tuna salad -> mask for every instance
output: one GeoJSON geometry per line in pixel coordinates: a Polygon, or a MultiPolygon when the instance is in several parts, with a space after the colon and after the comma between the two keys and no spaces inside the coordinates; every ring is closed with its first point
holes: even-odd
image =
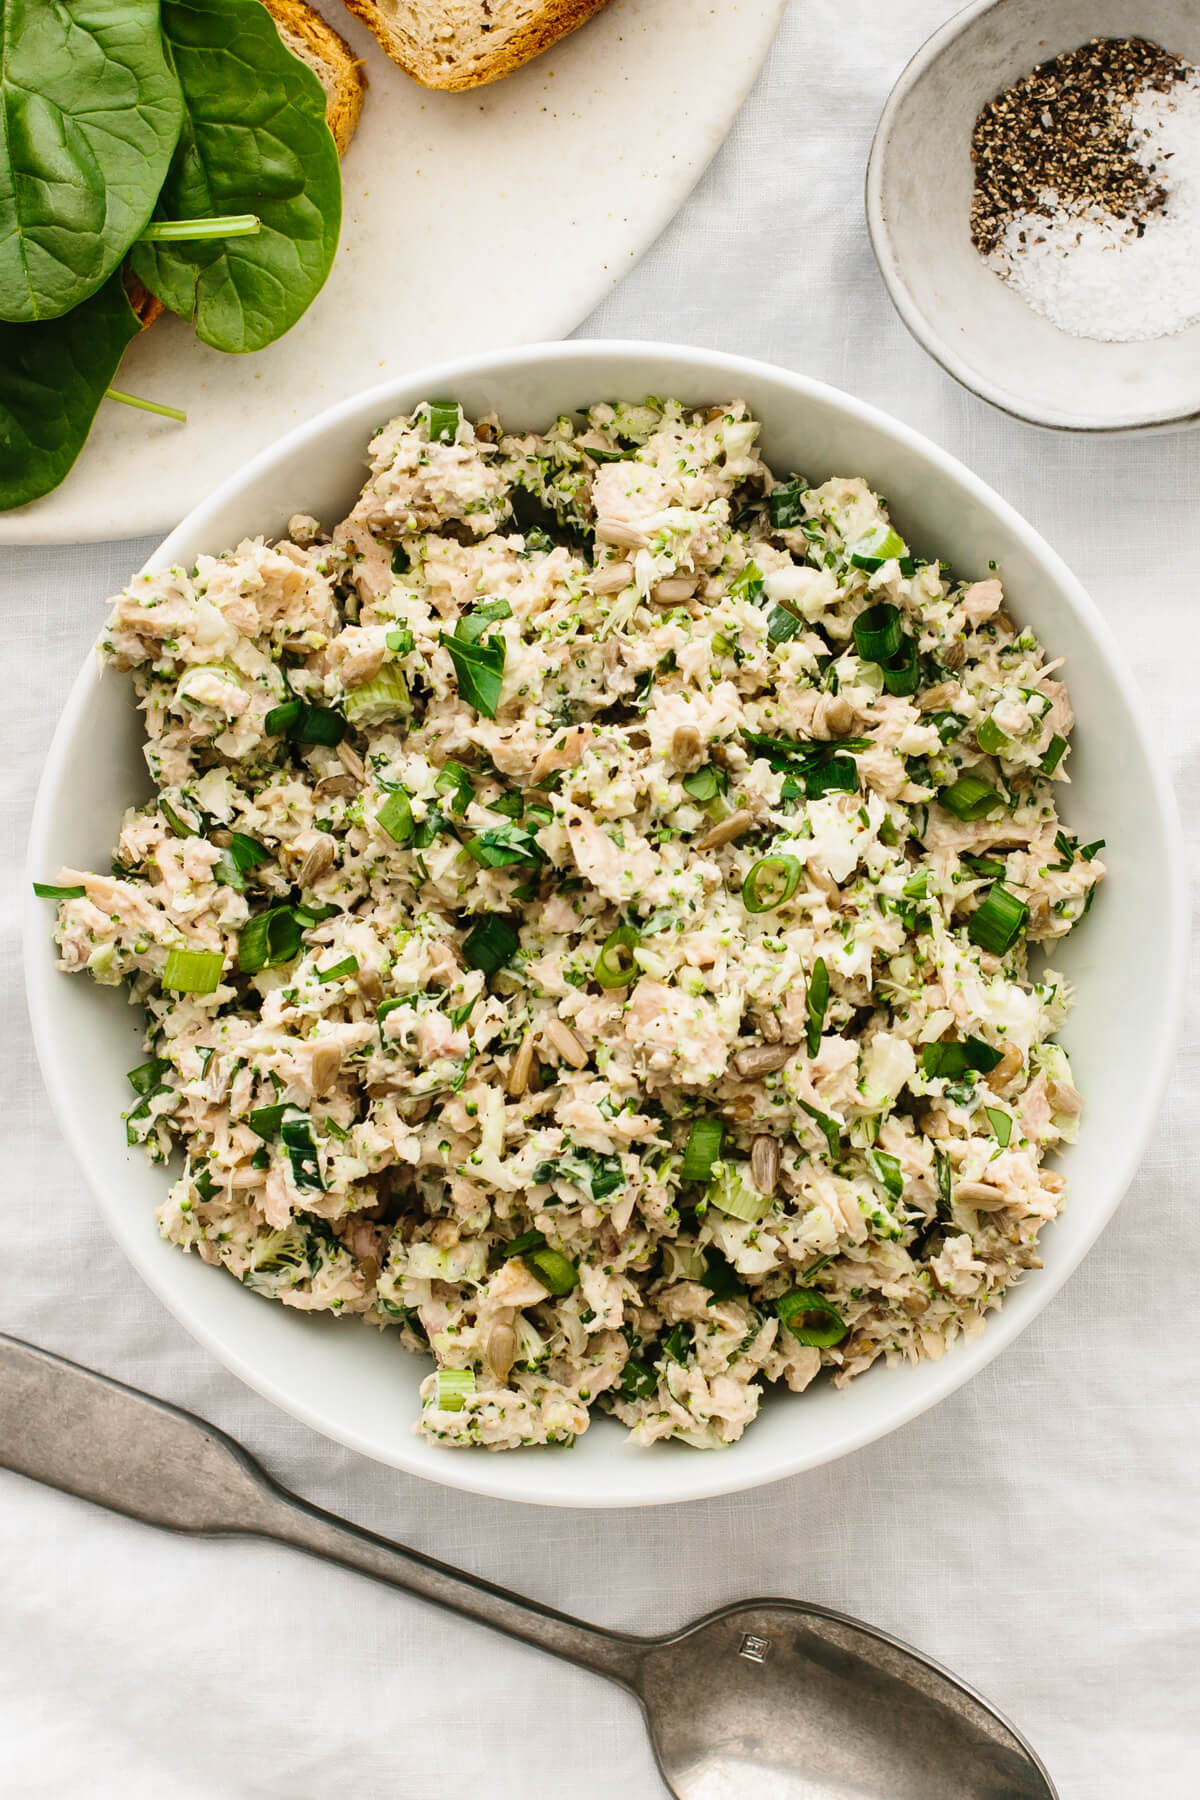
{"type": "Polygon", "coordinates": [[[377,431],[359,501],[332,530],[297,515],[282,540],[252,539],[194,566],[140,574],[114,602],[99,655],[132,678],[155,796],[124,815],[110,871],[61,870],[53,885],[61,966],[127,992],[147,1017],[146,1060],[129,1073],[128,1139],[171,1168],[159,1219],[163,1236],[285,1307],[358,1315],[431,1363],[415,1428],[444,1445],[571,1444],[599,1409],[644,1445],[666,1438],[715,1449],[741,1437],[770,1385],[845,1384],[874,1364],[935,1358],[981,1331],[1064,1202],[1064,1179],[1046,1160],[1076,1134],[1082,1102],[1056,1035],[1072,996],[1040,954],[1086,915],[1104,866],[1057,818],[1073,720],[1067,693],[1032,632],[1013,623],[996,573],[965,580],[910,548],[864,480],[773,474],[743,403],[702,409],[656,401],[597,405],[532,435],[431,402],[377,431]]]}

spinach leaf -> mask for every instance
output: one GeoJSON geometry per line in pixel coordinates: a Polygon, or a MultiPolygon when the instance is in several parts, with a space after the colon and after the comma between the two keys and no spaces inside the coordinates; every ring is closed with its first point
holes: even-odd
{"type": "Polygon", "coordinates": [[[337,150],[325,119],[325,97],[319,80],[281,41],[272,18],[258,0],[162,0],[162,27],[184,95],[184,127],[159,200],[158,217],[189,218],[253,212],[263,225],[256,235],[205,241],[137,244],[131,257],[138,277],[169,308],[194,322],[198,337],[220,351],[250,353],[275,341],[299,319],[324,284],[336,252],[341,214],[341,186],[337,150]]]}
{"type": "Polygon", "coordinates": [[[63,480],[85,443],[92,421],[127,347],[141,329],[124,292],[120,273],[115,274],[94,294],[64,317],[30,324],[0,324],[0,511],[20,506],[50,491],[63,480]]]}
{"type": "Polygon", "coordinates": [[[530,829],[514,823],[508,823],[501,826],[489,828],[468,839],[463,847],[473,859],[485,867],[498,868],[516,864],[533,865],[544,863],[546,859],[530,829]]]}
{"type": "Polygon", "coordinates": [[[502,637],[494,636],[475,644],[442,631],[438,640],[449,652],[455,671],[459,693],[463,701],[488,717],[494,719],[500,699],[505,661],[506,644],[502,637]]]}
{"type": "Polygon", "coordinates": [[[94,293],[111,274],[149,218],[166,174],[181,126],[183,102],[160,38],[158,0],[5,0],[0,7],[0,320],[27,324],[62,316],[94,293]]]}

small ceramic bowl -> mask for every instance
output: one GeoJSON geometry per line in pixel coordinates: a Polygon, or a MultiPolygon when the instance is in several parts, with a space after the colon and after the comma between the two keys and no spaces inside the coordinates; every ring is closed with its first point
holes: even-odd
{"type": "Polygon", "coordinates": [[[1131,343],[1111,343],[1071,336],[1037,313],[982,260],[971,242],[969,222],[973,183],[970,143],[976,117],[984,103],[1038,65],[1095,37],[1143,36],[1200,65],[1200,9],[1193,0],[993,0],[975,0],[930,38],[907,66],[885,106],[873,143],[866,183],[867,221],[876,258],[894,304],[914,338],[959,382],[997,407],[1031,424],[1084,433],[1112,433],[1177,429],[1200,422],[1200,323],[1174,335],[1131,343]]]}

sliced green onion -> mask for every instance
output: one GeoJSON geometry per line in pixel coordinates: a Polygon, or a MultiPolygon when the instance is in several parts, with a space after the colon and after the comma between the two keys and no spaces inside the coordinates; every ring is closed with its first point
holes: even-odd
{"type": "Polygon", "coordinates": [[[329,918],[337,915],[341,909],[335,904],[312,905],[305,903],[296,903],[292,909],[298,922],[305,928],[309,928],[329,918]]]}
{"type": "Polygon", "coordinates": [[[155,1057],[129,1071],[126,1077],[134,1091],[143,1097],[159,1085],[162,1075],[172,1066],[166,1059],[155,1057]]]}
{"type": "Polygon", "coordinates": [[[754,561],[749,561],[730,586],[729,597],[743,598],[755,603],[761,599],[764,590],[763,573],[754,561]]]}
{"type": "Polygon", "coordinates": [[[140,234],[140,242],[198,241],[206,239],[239,237],[257,234],[262,228],[260,217],[252,214],[243,214],[179,220],[151,221],[140,234]]]}
{"type": "Polygon", "coordinates": [[[680,1168],[680,1179],[685,1182],[709,1182],[713,1166],[720,1158],[725,1128],[723,1121],[717,1117],[705,1116],[692,1121],[680,1168]]]}
{"type": "Polygon", "coordinates": [[[589,1177],[589,1187],[592,1199],[597,1201],[616,1191],[625,1184],[625,1172],[618,1156],[605,1157],[597,1156],[594,1160],[592,1171],[589,1177]]]}
{"type": "Polygon", "coordinates": [[[212,866],[212,877],[217,884],[227,886],[240,893],[245,892],[245,879],[241,870],[227,849],[219,849],[216,862],[212,866]]]}
{"type": "Polygon", "coordinates": [[[694,1346],[694,1329],[689,1323],[681,1322],[675,1325],[663,1341],[663,1356],[681,1365],[685,1363],[689,1352],[694,1346]]]}
{"type": "Polygon", "coordinates": [[[344,736],[347,729],[346,719],[339,713],[327,708],[311,705],[295,698],[267,711],[263,727],[269,735],[280,735],[302,744],[336,746],[344,736]]]}
{"type": "Polygon", "coordinates": [[[659,1378],[657,1370],[631,1355],[624,1365],[618,1391],[622,1398],[629,1401],[648,1398],[656,1392],[659,1378]]]}
{"type": "Polygon", "coordinates": [[[451,442],[455,438],[461,418],[461,409],[457,403],[443,402],[431,402],[428,406],[428,431],[430,441],[451,442]]]}
{"type": "Polygon", "coordinates": [[[415,822],[409,797],[402,789],[397,788],[388,794],[387,798],[376,814],[376,823],[396,844],[404,845],[411,841],[415,830],[415,822]]]}
{"type": "Polygon", "coordinates": [[[1003,878],[1006,872],[1004,862],[989,856],[977,856],[963,853],[959,858],[963,865],[975,878],[1003,878]]]}
{"type": "Polygon", "coordinates": [[[38,897],[61,901],[82,897],[87,893],[84,885],[62,886],[34,881],[32,885],[34,893],[38,897]]]}
{"type": "Polygon", "coordinates": [[[711,1296],[707,1305],[713,1306],[726,1299],[746,1296],[745,1284],[739,1273],[722,1253],[713,1246],[704,1251],[704,1268],[700,1280],[711,1296]]]}
{"type": "Polygon", "coordinates": [[[324,969],[317,968],[316,973],[320,981],[324,983],[340,979],[358,972],[359,966],[356,956],[350,955],[335,964],[324,969]]]}
{"type": "Polygon", "coordinates": [[[968,937],[984,950],[1003,955],[1010,949],[1026,926],[1029,916],[1029,907],[1000,882],[995,882],[980,908],[971,915],[968,925],[968,937]]]}
{"type": "Polygon", "coordinates": [[[893,657],[882,664],[884,685],[888,693],[899,696],[907,696],[915,693],[920,685],[921,674],[916,642],[907,636],[903,641],[900,651],[893,657]]]}
{"type": "Polygon", "coordinates": [[[857,792],[859,787],[858,769],[853,757],[846,755],[836,755],[806,771],[804,778],[807,797],[816,798],[830,791],[857,792]]]}
{"type": "Polygon", "coordinates": [[[200,949],[177,948],[170,949],[161,981],[162,987],[175,992],[205,995],[214,992],[220,983],[224,965],[223,952],[200,949]]]}
{"type": "Polygon", "coordinates": [[[593,977],[605,989],[615,989],[629,985],[640,972],[633,953],[640,942],[640,933],[633,925],[622,925],[609,934],[596,959],[593,969],[593,977]]]}
{"type": "Polygon", "coordinates": [[[899,1159],[887,1153],[873,1148],[867,1152],[867,1161],[872,1171],[881,1184],[892,1197],[899,1198],[903,1196],[904,1180],[899,1159]]]}
{"type": "Polygon", "coordinates": [[[841,1135],[841,1127],[838,1121],[802,1099],[800,1105],[819,1127],[825,1138],[828,1151],[832,1160],[836,1161],[840,1155],[841,1135]]]}
{"type": "Polygon", "coordinates": [[[880,602],[865,609],[854,621],[853,632],[856,649],[865,661],[882,664],[888,662],[900,649],[904,638],[900,611],[889,602],[880,602]]]}
{"type": "Polygon", "coordinates": [[[978,747],[987,754],[1000,755],[1012,747],[1012,739],[1000,729],[993,718],[989,716],[982,720],[975,729],[975,737],[978,747]]]}
{"type": "Polygon", "coordinates": [[[819,1053],[830,994],[830,986],[827,966],[823,958],[817,958],[807,985],[807,1020],[806,1049],[810,1058],[815,1058],[819,1053]]]}
{"type": "Polygon", "coordinates": [[[300,721],[304,710],[304,703],[296,699],[291,699],[269,710],[265,717],[264,728],[270,735],[289,735],[291,728],[300,721]]]}
{"type": "Polygon", "coordinates": [[[295,741],[305,745],[336,746],[346,734],[347,721],[341,714],[331,709],[305,704],[299,724],[287,734],[295,741]]]}
{"type": "Polygon", "coordinates": [[[801,863],[792,855],[775,855],[758,860],[748,871],[742,886],[742,903],[751,914],[760,914],[775,909],[793,896],[799,885],[801,874],[801,863]]]}
{"type": "Polygon", "coordinates": [[[238,967],[243,973],[254,974],[266,967],[288,963],[297,957],[302,947],[302,925],[295,908],[284,904],[252,917],[243,928],[239,938],[237,955],[238,967]]]}
{"type": "Polygon", "coordinates": [[[963,774],[951,785],[939,790],[937,797],[940,804],[963,822],[974,822],[983,818],[996,807],[1003,804],[1001,795],[984,780],[974,774],[963,774]]]}
{"type": "Polygon", "coordinates": [[[791,530],[804,522],[804,498],[809,489],[799,476],[793,476],[788,482],[775,487],[768,496],[768,510],[772,528],[778,531],[791,530]]]}
{"type": "MultiPolygon", "coordinates": [[[[387,633],[385,640],[386,646],[401,658],[411,653],[415,645],[415,638],[413,632],[408,627],[399,627],[387,633]]],[[[395,563],[395,555],[393,555],[393,568],[395,563]]]]}
{"type": "Polygon", "coordinates": [[[839,1344],[846,1336],[849,1329],[841,1315],[829,1299],[816,1289],[795,1289],[776,1300],[776,1312],[781,1322],[802,1345],[824,1348],[839,1344]]]}
{"type": "Polygon", "coordinates": [[[263,1141],[269,1141],[278,1136],[285,1115],[290,1109],[287,1103],[279,1103],[252,1110],[247,1116],[247,1124],[263,1141]]]}
{"type": "Polygon", "coordinates": [[[911,575],[914,571],[914,564],[908,553],[908,547],[893,527],[882,521],[873,526],[853,548],[850,555],[850,564],[869,572],[875,572],[888,561],[894,559],[900,562],[902,574],[911,575]]]}
{"type": "Polygon", "coordinates": [[[383,667],[373,679],[343,694],[341,704],[346,720],[359,727],[379,724],[389,720],[404,717],[412,710],[408,685],[403,672],[393,664],[383,667]]]}
{"type": "Polygon", "coordinates": [[[724,1163],[709,1185],[706,1196],[709,1205],[729,1216],[747,1223],[755,1223],[765,1217],[775,1204],[774,1196],[759,1191],[749,1176],[748,1165],[724,1163]]]}
{"type": "Polygon", "coordinates": [[[501,694],[506,646],[502,637],[493,637],[479,643],[471,643],[442,632],[438,640],[449,653],[454,666],[459,693],[464,702],[489,718],[494,718],[501,694]]]}
{"type": "Polygon", "coordinates": [[[476,1396],[476,1381],[473,1371],[458,1369],[438,1369],[436,1377],[436,1391],[435,1404],[440,1411],[457,1412],[463,1410],[465,1401],[476,1396]]]}
{"type": "Polygon", "coordinates": [[[902,888],[902,893],[905,898],[917,900],[926,898],[928,890],[928,870],[922,869],[905,881],[902,888]]]}
{"type": "Polygon", "coordinates": [[[553,1296],[562,1297],[570,1293],[578,1283],[577,1267],[562,1253],[547,1245],[527,1252],[522,1257],[525,1266],[553,1296]]]}
{"type": "Polygon", "coordinates": [[[1001,1149],[1007,1149],[1011,1140],[1013,1121],[1010,1114],[998,1108],[985,1107],[984,1111],[988,1119],[997,1142],[1001,1149]]]}
{"type": "Polygon", "coordinates": [[[192,838],[201,836],[201,830],[184,819],[164,796],[160,795],[157,802],[159,810],[165,818],[172,833],[180,838],[192,838]]]}
{"type": "Polygon", "coordinates": [[[308,1116],[289,1108],[280,1124],[280,1137],[288,1153],[295,1185],[300,1189],[326,1190],[327,1185],[321,1173],[318,1150],[314,1137],[312,1122],[308,1116]]]}
{"type": "Polygon", "coordinates": [[[780,643],[787,642],[797,634],[801,628],[803,621],[788,608],[780,604],[772,606],[767,618],[768,640],[772,643],[780,643]]]}
{"type": "Polygon", "coordinates": [[[1042,773],[1049,776],[1056,770],[1068,746],[1066,738],[1056,733],[1051,739],[1047,748],[1041,759],[1039,766],[1042,773]]]}
{"type": "Polygon", "coordinates": [[[160,1095],[172,1091],[164,1083],[150,1087],[137,1105],[124,1115],[126,1123],[126,1143],[131,1146],[136,1146],[145,1142],[156,1121],[151,1109],[151,1102],[160,1095]],[[138,1121],[143,1123],[145,1129],[139,1129],[138,1121]]]}
{"type": "Polygon", "coordinates": [[[510,962],[518,950],[520,943],[520,927],[507,915],[493,914],[479,921],[466,936],[462,944],[463,955],[468,965],[492,976],[510,962]]]}
{"type": "Polygon", "coordinates": [[[706,804],[719,796],[725,789],[727,782],[724,772],[714,764],[710,763],[682,777],[682,786],[689,796],[701,804],[706,804]]]}
{"type": "MultiPolygon", "coordinates": [[[[411,570],[411,559],[402,544],[397,544],[393,549],[390,561],[392,575],[401,576],[411,570]]],[[[389,639],[389,646],[395,650],[399,649],[399,645],[391,644],[389,639]]]]}
{"type": "Polygon", "coordinates": [[[522,1256],[525,1252],[543,1247],[547,1241],[544,1234],[538,1230],[532,1229],[498,1247],[498,1254],[505,1259],[517,1256],[522,1256]]]}

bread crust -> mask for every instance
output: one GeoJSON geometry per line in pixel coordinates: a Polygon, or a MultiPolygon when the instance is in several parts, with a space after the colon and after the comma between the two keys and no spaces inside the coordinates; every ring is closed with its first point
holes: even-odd
{"type": "Polygon", "coordinates": [[[502,44],[493,56],[478,51],[457,64],[442,65],[435,58],[423,56],[417,45],[391,27],[375,0],[342,0],[349,10],[371,30],[388,56],[423,86],[442,91],[462,91],[491,83],[510,74],[588,21],[608,0],[545,0],[536,15],[502,44]]]}

